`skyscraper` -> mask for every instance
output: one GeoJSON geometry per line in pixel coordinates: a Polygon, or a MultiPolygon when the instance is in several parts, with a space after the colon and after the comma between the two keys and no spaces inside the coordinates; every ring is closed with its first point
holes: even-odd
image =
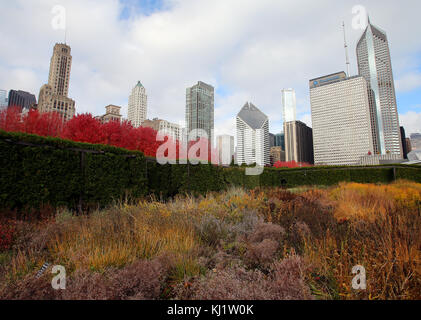
{"type": "Polygon", "coordinates": [[[6,107],[8,106],[7,97],[7,91],[5,90],[1,90],[0,88],[0,111],[6,107]]]}
{"type": "MultiPolygon", "coordinates": [[[[194,129],[201,129],[205,131],[212,146],[213,142],[214,118],[214,88],[206,83],[199,81],[197,85],[186,89],[186,122],[187,130],[189,135],[194,129]]],[[[201,137],[200,133],[193,139],[188,140],[194,140],[201,137]]]]}
{"type": "Polygon", "coordinates": [[[138,81],[137,85],[133,88],[130,97],[129,95],[128,112],[128,119],[134,127],[140,127],[143,121],[145,121],[147,117],[147,96],[146,91],[144,87],[140,81],[138,81]]]}
{"type": "Polygon", "coordinates": [[[368,25],[357,45],[357,55],[359,75],[364,77],[368,84],[368,90],[370,107],[371,123],[373,134],[374,153],[384,155],[390,153],[402,157],[403,153],[397,108],[395,90],[388,39],[385,32],[371,24],[370,20],[368,20],[368,25]]]}
{"type": "Polygon", "coordinates": [[[22,110],[28,110],[36,105],[36,96],[28,92],[19,90],[18,91],[14,90],[10,90],[9,93],[8,102],[8,106],[18,106],[22,108],[22,110]]]}
{"type": "Polygon", "coordinates": [[[373,139],[371,127],[370,109],[368,97],[367,84],[366,80],[360,76],[348,78],[344,72],[334,74],[322,77],[310,81],[310,92],[311,108],[313,131],[314,157],[316,165],[356,165],[360,163],[360,158],[369,154],[373,154],[373,139]]]}
{"type": "Polygon", "coordinates": [[[295,161],[299,163],[303,162],[311,164],[314,164],[313,142],[312,129],[304,123],[300,121],[291,121],[284,123],[285,143],[285,157],[287,162],[295,161]]]}
{"type": "Polygon", "coordinates": [[[269,118],[251,103],[247,102],[237,116],[236,122],[237,136],[237,162],[239,165],[246,164],[251,164],[255,163],[261,166],[270,165],[270,163],[269,118]]]}
{"type": "Polygon", "coordinates": [[[48,83],[41,87],[39,95],[38,108],[39,112],[56,112],[60,114],[64,120],[69,120],[75,115],[75,101],[69,98],[68,97],[70,74],[72,62],[71,50],[70,46],[63,44],[56,44],[53,51],[53,55],[51,59],[48,83]]]}
{"type": "Polygon", "coordinates": [[[281,89],[282,97],[282,103],[283,109],[282,113],[284,122],[288,122],[295,121],[296,119],[296,95],[294,90],[292,89],[283,89],[282,91],[281,89]]]}
{"type": "Polygon", "coordinates": [[[234,137],[229,135],[219,135],[221,136],[217,136],[217,147],[219,158],[219,163],[220,165],[229,166],[231,163],[233,159],[234,153],[234,137]]]}

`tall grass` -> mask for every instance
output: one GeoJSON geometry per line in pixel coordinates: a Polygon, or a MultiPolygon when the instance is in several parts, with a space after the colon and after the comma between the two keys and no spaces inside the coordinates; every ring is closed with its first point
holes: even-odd
{"type": "MultiPolygon", "coordinates": [[[[234,188],[222,193],[211,193],[205,197],[179,196],[165,203],[152,199],[144,199],[134,203],[120,203],[87,216],[76,216],[64,209],[59,211],[53,220],[37,223],[20,221],[16,223],[16,233],[12,247],[2,252],[0,262],[0,298],[27,286],[44,262],[65,266],[73,288],[65,298],[74,297],[76,291],[98,281],[102,283],[102,291],[78,298],[137,298],[146,296],[150,298],[241,297],[248,291],[246,287],[234,295],[228,285],[215,291],[215,295],[207,294],[205,288],[220,281],[251,288],[256,298],[273,299],[293,297],[328,299],[421,299],[421,184],[403,181],[388,185],[345,183],[327,188],[308,187],[289,191],[278,189],[258,189],[250,191],[234,188]],[[123,276],[141,270],[152,277],[159,270],[159,279],[147,294],[140,288],[123,289],[117,284],[123,276]],[[281,290],[266,282],[252,283],[251,279],[270,279],[282,286],[278,265],[289,265],[291,256],[300,260],[300,273],[294,275],[300,285],[295,287],[292,282],[281,290]],[[355,265],[365,266],[367,273],[367,291],[356,291],[350,286],[354,275],[350,272],[355,265]],[[120,290],[113,293],[113,286],[119,286],[120,290]],[[148,265],[141,261],[152,261],[148,265]]],[[[43,292],[27,294],[29,298],[43,298],[43,292]]],[[[142,278],[139,283],[148,281],[142,278]]]]}

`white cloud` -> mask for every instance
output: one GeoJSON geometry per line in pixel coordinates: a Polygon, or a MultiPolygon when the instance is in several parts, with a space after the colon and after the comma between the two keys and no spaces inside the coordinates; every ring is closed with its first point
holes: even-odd
{"type": "Polygon", "coordinates": [[[421,73],[417,72],[412,72],[403,75],[395,81],[396,90],[399,92],[407,92],[411,91],[415,89],[421,88],[421,73]]]}
{"type": "Polygon", "coordinates": [[[420,113],[413,111],[409,111],[408,113],[402,114],[399,115],[400,121],[401,126],[403,126],[405,130],[407,136],[408,136],[413,133],[421,133],[421,113],[420,113]]]}
{"type": "MultiPolygon", "coordinates": [[[[126,20],[119,20],[123,5],[117,0],[41,0],[35,1],[18,0],[0,2],[0,12],[5,13],[0,20],[0,41],[3,45],[0,51],[0,88],[29,90],[37,95],[40,87],[48,81],[48,69],[54,43],[63,41],[64,33],[51,28],[51,8],[58,3],[66,7],[68,15],[68,43],[72,46],[73,63],[70,84],[70,96],[75,99],[78,112],[103,113],[105,104],[121,104],[125,115],[130,91],[139,79],[145,85],[149,98],[149,117],[159,117],[177,123],[185,117],[185,88],[194,84],[199,80],[207,82],[218,88],[224,88],[225,95],[216,95],[215,126],[219,132],[234,134],[232,122],[246,101],[251,101],[270,117],[271,132],[280,132],[282,128],[280,88],[295,88],[297,93],[298,113],[308,125],[310,109],[308,79],[345,69],[341,21],[346,20],[353,74],[356,70],[355,45],[362,31],[351,29],[353,1],[325,0],[321,1],[237,0],[166,0],[165,10],[147,15],[132,15],[126,20]]],[[[393,62],[397,62],[396,74],[401,74],[417,60],[414,54],[421,49],[421,39],[407,33],[408,28],[417,30],[421,1],[408,0],[404,6],[393,0],[362,1],[372,15],[372,21],[387,31],[390,42],[393,62]]],[[[405,87],[404,76],[398,83],[400,88],[405,87]]]]}

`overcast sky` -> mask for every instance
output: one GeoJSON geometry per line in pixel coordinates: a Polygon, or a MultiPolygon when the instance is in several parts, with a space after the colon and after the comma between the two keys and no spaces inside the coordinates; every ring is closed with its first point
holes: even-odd
{"type": "Polygon", "coordinates": [[[0,89],[20,89],[34,93],[37,97],[41,86],[48,81],[49,64],[55,42],[64,42],[64,31],[52,28],[52,8],[58,4],[67,9],[67,43],[71,46],[73,59],[69,96],[75,100],[77,113],[103,114],[108,103],[123,106],[123,115],[127,114],[128,95],[139,79],[144,85],[148,94],[148,118],[157,117],[177,123],[184,120],[186,87],[194,85],[200,80],[215,86],[215,127],[218,133],[235,134],[235,117],[246,101],[251,101],[270,117],[270,132],[277,133],[282,129],[281,88],[294,88],[297,93],[297,117],[311,126],[308,80],[320,76],[345,70],[345,55],[343,45],[342,21],[345,21],[351,62],[351,74],[357,74],[355,46],[363,31],[352,27],[354,5],[363,5],[369,13],[372,23],[386,31],[389,38],[401,125],[405,126],[407,133],[421,132],[421,49],[420,24],[421,0],[360,0],[356,1],[318,0],[137,0],[0,0],[0,89]]]}

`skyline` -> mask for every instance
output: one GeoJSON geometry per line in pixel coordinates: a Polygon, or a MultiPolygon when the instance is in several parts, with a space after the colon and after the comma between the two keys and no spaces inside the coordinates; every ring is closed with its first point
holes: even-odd
{"type": "MultiPolygon", "coordinates": [[[[283,7],[273,1],[251,2],[239,12],[235,21],[230,21],[225,14],[232,10],[230,3],[199,1],[202,7],[189,1],[162,1],[156,9],[151,1],[146,2],[153,8],[144,15],[135,1],[123,2],[111,0],[102,2],[90,1],[82,7],[79,0],[71,4],[63,3],[67,10],[68,28],[67,43],[71,46],[74,59],[69,95],[75,100],[78,113],[88,112],[100,116],[108,103],[123,106],[123,116],[127,117],[128,95],[134,83],[141,79],[150,94],[149,108],[150,118],[158,117],[176,123],[183,120],[185,105],[184,89],[199,80],[215,86],[215,135],[224,134],[235,135],[235,116],[245,101],[253,101],[270,119],[270,132],[277,133],[282,130],[282,109],[280,88],[294,88],[297,93],[297,119],[311,126],[308,80],[326,74],[346,70],[343,48],[342,19],[346,24],[352,76],[357,74],[355,51],[357,41],[364,31],[351,28],[353,2],[320,5],[310,4],[305,8],[285,3],[283,7]],[[307,32],[300,31],[298,27],[288,29],[276,21],[291,11],[289,23],[298,22],[310,11],[317,12],[321,7],[329,7],[329,17],[313,14],[306,22],[307,32]],[[205,29],[211,18],[219,19],[220,27],[205,29]],[[94,24],[87,14],[93,6],[97,7],[94,24]],[[264,26],[257,25],[251,16],[265,22],[264,26]],[[101,42],[108,33],[108,46],[103,47],[101,42]],[[93,25],[85,31],[81,29],[85,22],[93,25]],[[80,25],[76,27],[72,22],[77,14],[80,25]],[[317,33],[317,42],[306,37],[317,33]],[[128,31],[128,35],[117,41],[118,36],[128,31]],[[100,22],[106,18],[111,22],[106,25],[100,22]],[[315,20],[317,25],[307,28],[315,20]],[[225,33],[219,28],[228,28],[225,33]],[[308,44],[312,51],[305,50],[308,44]],[[186,21],[185,16],[194,18],[186,21]],[[196,32],[194,27],[204,31],[196,32]],[[215,16],[219,12],[222,18],[215,16]]],[[[64,40],[62,31],[53,30],[50,25],[52,7],[57,3],[47,0],[37,4],[20,1],[0,4],[1,12],[22,9],[21,20],[15,21],[15,29],[1,28],[0,35],[8,44],[0,54],[0,89],[22,89],[38,95],[39,89],[46,80],[52,45],[64,40]],[[32,46],[33,50],[18,50],[19,44],[32,46]],[[21,33],[26,28],[33,30],[33,34],[21,33]],[[33,21],[36,16],[42,16],[42,22],[33,21]],[[31,17],[28,11],[35,10],[31,17]]],[[[388,35],[397,90],[397,101],[401,124],[409,134],[421,131],[417,124],[421,123],[421,41],[410,37],[392,16],[399,16],[409,24],[417,22],[407,16],[415,13],[414,7],[421,7],[417,2],[403,8],[392,2],[370,1],[367,7],[373,23],[385,30],[388,35]]],[[[0,25],[7,23],[7,19],[2,19],[0,25]]]]}

